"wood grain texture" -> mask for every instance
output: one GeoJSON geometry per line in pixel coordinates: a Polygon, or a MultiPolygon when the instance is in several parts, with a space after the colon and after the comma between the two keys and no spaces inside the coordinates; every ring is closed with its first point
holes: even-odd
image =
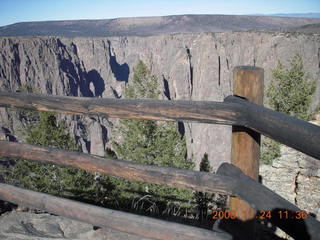
{"type": "Polygon", "coordinates": [[[263,105],[263,93],[264,75],[264,71],[262,68],[250,66],[239,66],[234,68],[233,75],[233,91],[234,95],[242,97],[246,99],[250,102],[260,105],[263,105]]]}
{"type": "Polygon", "coordinates": [[[111,117],[160,120],[167,121],[173,121],[198,122],[244,126],[251,129],[311,156],[320,159],[320,150],[319,146],[320,138],[320,127],[315,125],[257,105],[235,96],[229,96],[222,102],[201,101],[197,102],[185,101],[145,100],[129,99],[125,100],[101,98],[87,98],[59,96],[38,95],[19,93],[10,93],[0,92],[0,107],[16,107],[34,110],[39,110],[70,114],[91,115],[99,115],[111,117]]]}
{"type": "Polygon", "coordinates": [[[311,216],[303,220],[285,219],[287,218],[280,219],[277,215],[279,210],[283,211],[287,210],[293,212],[300,211],[300,209],[274,192],[250,177],[245,175],[240,169],[231,164],[223,163],[217,171],[217,174],[222,175],[229,176],[237,179],[236,183],[231,190],[233,194],[246,201],[252,207],[256,210],[272,211],[272,215],[271,222],[283,230],[295,239],[319,239],[320,233],[320,222],[311,216]]]}
{"type": "MultiPolygon", "coordinates": [[[[232,136],[231,163],[238,167],[247,175],[255,179],[258,179],[259,173],[260,144],[260,134],[245,127],[233,126],[232,131],[232,136]]],[[[247,66],[242,66],[234,68],[233,91],[235,95],[246,98],[250,102],[259,105],[263,105],[263,76],[264,72],[262,68],[253,67],[247,66]]]]}
{"type": "MultiPolygon", "coordinates": [[[[258,179],[259,173],[260,145],[260,135],[259,133],[245,127],[233,126],[232,129],[231,163],[238,167],[247,175],[255,179],[258,179]]],[[[243,66],[245,67],[235,67],[233,73],[233,94],[245,98],[250,102],[261,105],[263,102],[263,80],[264,72],[262,68],[243,66]]],[[[230,198],[230,209],[235,211],[240,220],[245,221],[252,219],[255,215],[255,211],[243,200],[236,198],[230,198]]],[[[252,235],[251,239],[254,239],[254,221],[252,221],[251,227],[252,231],[252,235]]]]}
{"type": "Polygon", "coordinates": [[[230,96],[225,99],[225,102],[237,103],[243,107],[242,113],[244,114],[243,119],[245,119],[244,126],[262,134],[288,146],[300,151],[319,160],[320,160],[320,149],[319,145],[320,141],[320,127],[316,125],[307,122],[276,111],[274,111],[252,103],[238,97],[230,96]]]}
{"type": "Polygon", "coordinates": [[[222,176],[215,174],[197,171],[193,171],[173,168],[139,164],[132,162],[100,157],[82,153],[55,149],[19,143],[3,141],[0,141],[0,156],[19,158],[77,168],[124,178],[132,180],[166,185],[168,186],[194,190],[199,191],[225,194],[229,195],[233,194],[229,190],[236,180],[230,177],[222,176]]]}
{"type": "Polygon", "coordinates": [[[33,110],[45,111],[69,114],[86,115],[101,115],[112,118],[126,118],[146,120],[178,121],[193,122],[211,123],[232,125],[233,124],[241,125],[241,115],[238,104],[233,104],[221,102],[203,101],[188,101],[178,100],[174,101],[147,99],[125,99],[103,98],[92,98],[74,97],[30,94],[22,93],[16,93],[0,92],[0,107],[15,107],[33,110]]]}
{"type": "Polygon", "coordinates": [[[116,229],[122,231],[153,239],[178,239],[182,240],[197,239],[215,239],[219,240],[226,239],[233,239],[227,234],[184,225],[143,216],[94,206],[62,198],[55,197],[50,195],[27,190],[5,184],[0,184],[0,199],[33,208],[40,209],[62,216],[89,223],[97,226],[116,229]]]}

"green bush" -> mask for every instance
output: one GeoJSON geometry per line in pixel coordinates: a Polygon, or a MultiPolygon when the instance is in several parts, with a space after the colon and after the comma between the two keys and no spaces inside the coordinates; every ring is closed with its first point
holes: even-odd
{"type": "MultiPolygon", "coordinates": [[[[268,98],[268,102],[271,108],[277,111],[279,111],[300,119],[308,121],[313,114],[309,111],[312,96],[316,88],[316,82],[308,78],[305,73],[301,56],[297,54],[293,58],[290,63],[290,66],[287,68],[279,61],[276,68],[272,71],[272,79],[266,91],[266,95],[268,98]]],[[[273,159],[280,157],[280,144],[270,139],[266,139],[264,138],[262,142],[262,152],[261,157],[262,163],[271,164],[273,159]]]]}
{"type": "Polygon", "coordinates": [[[262,138],[261,159],[261,163],[266,164],[272,164],[272,161],[275,159],[280,157],[281,156],[280,149],[280,143],[277,142],[267,138],[262,138]]]}
{"type": "Polygon", "coordinates": [[[309,110],[310,105],[312,96],[315,91],[316,87],[316,82],[311,80],[307,78],[305,72],[303,68],[303,63],[302,59],[300,55],[295,55],[293,59],[291,60],[289,68],[285,68],[279,60],[277,67],[273,71],[271,83],[267,89],[266,94],[268,98],[270,106],[276,111],[280,111],[287,114],[303,120],[309,120],[311,115],[312,115],[309,110]]]}
{"type": "MultiPolygon", "coordinates": [[[[207,220],[208,217],[209,203],[213,201],[212,200],[214,196],[214,194],[202,192],[196,192],[195,195],[195,200],[197,205],[197,209],[198,217],[199,221],[202,221],[207,220]]],[[[210,163],[208,159],[208,155],[209,154],[205,153],[200,163],[200,171],[209,172],[212,170],[210,163]]]]}
{"type": "Polygon", "coordinates": [[[67,150],[77,151],[79,150],[74,140],[70,137],[68,133],[65,132],[66,127],[64,121],[57,121],[55,114],[48,112],[39,112],[39,120],[35,123],[30,125],[26,131],[27,138],[26,139],[27,143],[44,146],[49,147],[54,147],[67,150]]]}
{"type": "MultiPolygon", "coordinates": [[[[115,187],[109,182],[103,181],[104,179],[97,179],[95,174],[87,171],[71,168],[42,163],[23,160],[17,160],[6,176],[6,181],[25,188],[38,191],[88,202],[92,202],[100,205],[105,203],[105,198],[115,187]]],[[[39,120],[29,125],[26,131],[27,139],[27,143],[32,144],[68,150],[77,151],[79,150],[74,141],[65,131],[65,122],[63,121],[58,122],[55,115],[53,113],[41,112],[39,115],[39,120]]]]}

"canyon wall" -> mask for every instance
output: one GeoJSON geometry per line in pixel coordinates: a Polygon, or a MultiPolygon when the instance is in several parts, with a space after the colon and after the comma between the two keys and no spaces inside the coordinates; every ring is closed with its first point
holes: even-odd
{"type": "Polygon", "coordinates": [[[281,150],[281,157],[275,159],[271,165],[262,165],[260,168],[260,173],[262,177],[262,183],[270,189],[300,208],[313,214],[319,221],[320,219],[320,164],[319,160],[310,157],[302,153],[288,147],[282,145],[281,150]]]}
{"type": "MultiPolygon", "coordinates": [[[[95,97],[108,97],[121,98],[126,85],[130,83],[134,71],[134,67],[140,59],[146,63],[157,78],[162,90],[161,98],[168,100],[173,99],[223,101],[224,97],[232,94],[232,71],[235,66],[242,65],[255,65],[265,69],[265,87],[270,81],[273,69],[279,60],[286,64],[297,53],[302,56],[305,69],[310,77],[317,81],[317,89],[313,99],[312,109],[316,108],[320,103],[320,35],[312,35],[291,33],[225,32],[226,33],[172,34],[156,36],[136,37],[67,38],[59,37],[0,37],[0,90],[17,91],[23,86],[30,85],[41,93],[60,95],[95,97]]],[[[231,127],[226,126],[192,123],[185,123],[180,131],[186,135],[188,151],[188,155],[193,157],[198,165],[204,153],[208,153],[211,164],[215,169],[224,161],[228,162],[230,157],[231,127]]],[[[93,154],[102,155],[105,149],[110,146],[110,139],[112,135],[112,126],[117,120],[98,117],[69,116],[59,116],[68,120],[69,130],[77,139],[83,150],[93,154]]],[[[5,109],[0,109],[0,125],[18,139],[22,137],[20,129],[24,125],[11,112],[5,109]]]]}

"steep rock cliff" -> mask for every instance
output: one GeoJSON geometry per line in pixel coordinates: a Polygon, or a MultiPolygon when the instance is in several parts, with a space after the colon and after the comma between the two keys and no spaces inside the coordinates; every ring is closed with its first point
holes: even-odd
{"type": "MultiPolygon", "coordinates": [[[[168,99],[205,100],[222,101],[224,97],[232,94],[232,71],[235,66],[242,65],[256,65],[265,69],[265,85],[269,83],[273,69],[279,59],[286,64],[297,52],[302,56],[305,68],[310,76],[317,81],[317,89],[313,101],[313,108],[319,105],[320,97],[320,36],[300,34],[243,32],[227,32],[223,33],[176,34],[142,37],[63,38],[53,37],[0,37],[0,79],[1,89],[9,91],[17,91],[21,85],[29,85],[38,89],[42,93],[62,95],[93,97],[112,97],[121,98],[126,84],[130,84],[134,67],[139,59],[145,62],[156,76],[163,89],[162,99],[168,99]]],[[[187,138],[188,153],[198,164],[205,152],[207,152],[212,165],[215,169],[221,162],[230,160],[230,152],[231,130],[229,126],[224,126],[190,123],[184,123],[183,130],[187,138]]],[[[97,117],[60,116],[68,120],[69,130],[81,142],[84,151],[93,152],[89,142],[95,142],[90,138],[100,131],[99,138],[94,144],[109,148],[109,140],[112,135],[111,125],[117,120],[101,119],[97,117]]],[[[19,123],[12,114],[5,109],[1,109],[1,125],[7,128],[19,139],[19,134],[17,130],[19,123]]],[[[97,154],[104,152],[101,148],[93,150],[97,154]]]]}
{"type": "Polygon", "coordinates": [[[281,150],[281,157],[273,161],[272,165],[262,165],[260,168],[260,173],[262,177],[262,183],[266,186],[292,203],[296,205],[301,209],[314,214],[319,221],[320,217],[320,186],[319,188],[320,180],[320,165],[319,161],[295,150],[282,145],[281,150]]]}

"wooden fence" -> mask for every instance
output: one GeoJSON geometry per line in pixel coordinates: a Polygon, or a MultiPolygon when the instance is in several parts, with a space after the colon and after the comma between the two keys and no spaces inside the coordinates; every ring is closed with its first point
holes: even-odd
{"type": "MultiPolygon", "coordinates": [[[[0,156],[20,158],[82,169],[134,180],[205,192],[226,194],[233,197],[231,201],[231,208],[239,212],[251,208],[258,213],[262,211],[269,211],[273,214],[270,221],[293,237],[299,239],[319,239],[320,233],[320,224],[312,215],[304,219],[293,219],[301,210],[261,184],[257,180],[258,175],[260,140],[260,133],[287,145],[320,160],[320,127],[265,108],[258,104],[262,103],[263,70],[255,67],[237,67],[234,71],[234,96],[227,97],[223,102],[201,101],[170,101],[143,99],[123,99],[91,98],[39,95],[32,94],[0,92],[0,107],[15,107],[33,110],[82,115],[99,115],[112,118],[124,118],[207,123],[233,125],[232,157],[231,164],[223,163],[215,174],[203,172],[140,164],[108,158],[103,158],[82,153],[61,150],[13,142],[0,141],[0,156]],[[279,212],[288,211],[290,217],[284,218],[279,217],[279,212]]],[[[43,210],[103,227],[115,229],[154,239],[231,239],[231,235],[237,235],[244,239],[254,238],[254,219],[239,216],[239,219],[225,221],[237,232],[229,231],[227,227],[225,232],[208,230],[141,216],[94,206],[23,189],[0,182],[0,199],[22,205],[43,210]],[[251,232],[242,232],[237,226],[247,223],[251,232]]]]}

